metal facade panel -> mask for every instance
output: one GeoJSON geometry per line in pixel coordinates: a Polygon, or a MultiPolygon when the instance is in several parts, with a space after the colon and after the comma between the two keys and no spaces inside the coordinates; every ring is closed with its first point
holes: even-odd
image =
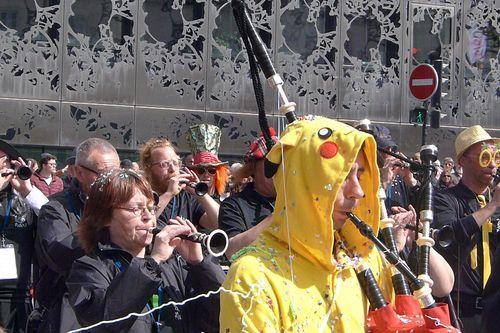
{"type": "Polygon", "coordinates": [[[303,1],[296,2],[285,0],[276,1],[279,6],[277,11],[276,48],[277,52],[275,62],[277,71],[284,79],[284,89],[289,100],[297,103],[297,114],[316,114],[335,117],[338,100],[337,88],[338,84],[339,30],[340,0],[328,0],[319,2],[318,5],[311,5],[303,1]]]}
{"type": "MultiPolygon", "coordinates": [[[[209,41],[208,58],[206,71],[207,83],[207,98],[206,109],[215,111],[249,113],[257,113],[257,107],[251,81],[249,75],[249,65],[246,50],[242,48],[243,44],[239,36],[238,30],[233,16],[230,1],[224,0],[210,0],[209,33],[207,37],[209,41]]],[[[271,57],[273,57],[275,21],[274,1],[270,0],[259,1],[251,0],[246,2],[252,12],[252,19],[256,28],[264,41],[271,57]]],[[[275,104],[274,95],[261,74],[261,78],[265,99],[266,109],[272,114],[275,104]]]]}
{"type": "MultiPolygon", "coordinates": [[[[458,112],[458,107],[459,93],[458,89],[459,71],[457,55],[460,54],[461,49],[455,47],[457,38],[456,33],[461,24],[460,18],[456,13],[454,4],[435,4],[409,3],[409,36],[408,34],[409,51],[407,56],[408,60],[407,74],[406,78],[409,78],[410,73],[417,65],[431,62],[431,58],[438,55],[443,62],[442,70],[440,110],[444,116],[442,123],[444,125],[452,125],[457,123],[460,116],[458,112]]],[[[423,102],[416,99],[409,93],[408,84],[408,80],[405,91],[408,102],[408,110],[417,107],[426,106],[428,102],[423,102]]],[[[408,119],[402,118],[402,122],[408,119]]]]}
{"type": "Polygon", "coordinates": [[[61,6],[58,0],[39,1],[40,5],[34,1],[22,1],[0,0],[0,97],[14,97],[40,99],[60,99],[60,62],[62,55],[61,49],[62,19],[61,6]]]}
{"type": "Polygon", "coordinates": [[[59,136],[60,114],[59,103],[47,101],[37,100],[0,99],[0,138],[15,144],[59,145],[59,136]]]}
{"type": "MultiPolygon", "coordinates": [[[[118,147],[132,149],[151,134],[165,135],[184,132],[188,125],[202,121],[223,122],[225,134],[220,153],[241,153],[248,137],[257,131],[257,110],[246,53],[241,44],[229,0],[30,0],[22,1],[0,0],[0,104],[9,125],[2,123],[3,131],[11,127],[12,142],[37,145],[72,145],[91,135],[109,136],[118,147]],[[46,122],[44,118],[33,127],[27,119],[34,114],[43,114],[44,104],[55,108],[56,121],[46,122]],[[182,120],[180,114],[199,115],[182,120]],[[162,120],[170,121],[164,130],[162,120]],[[103,127],[96,128],[90,118],[103,127]]],[[[420,146],[420,131],[407,124],[410,108],[422,104],[409,97],[407,79],[412,66],[424,60],[432,47],[439,48],[449,64],[446,68],[447,82],[441,103],[444,129],[429,131],[429,138],[452,149],[454,135],[444,135],[478,123],[489,128],[500,128],[499,56],[500,42],[500,0],[318,0],[247,0],[253,20],[267,46],[278,72],[285,80],[284,89],[290,100],[297,103],[297,114],[311,113],[349,120],[365,118],[386,123],[398,133],[401,144],[413,149],[420,146]]],[[[269,115],[277,115],[277,97],[261,76],[265,95],[266,110],[269,115]]]]}
{"type": "Polygon", "coordinates": [[[142,105],[177,108],[198,109],[203,110],[205,107],[207,59],[208,11],[209,4],[205,1],[197,1],[193,0],[179,1],[139,0],[138,35],[139,36],[137,68],[137,104],[142,105]]]}
{"type": "Polygon", "coordinates": [[[189,148],[185,137],[190,126],[205,122],[205,112],[194,111],[174,109],[165,109],[153,108],[137,107],[135,111],[135,116],[136,146],[138,148],[150,138],[159,137],[166,137],[175,145],[180,153],[188,152],[189,148]]]}
{"type": "Polygon", "coordinates": [[[96,137],[106,139],[118,149],[133,149],[133,138],[134,108],[129,106],[94,104],[87,104],[69,103],[63,102],[61,110],[61,138],[60,142],[62,146],[75,146],[90,137],[96,137]]]}
{"type": "Polygon", "coordinates": [[[339,62],[341,72],[339,114],[340,118],[353,119],[369,118],[373,120],[399,121],[402,108],[400,76],[402,51],[400,46],[402,33],[402,24],[400,16],[400,0],[362,1],[355,1],[349,0],[342,3],[341,28],[341,54],[339,62]]]}
{"type": "Polygon", "coordinates": [[[137,1],[133,0],[67,0],[65,3],[64,28],[63,97],[64,101],[73,101],[124,104],[133,104],[135,100],[135,53],[137,5],[137,1]]]}
{"type": "Polygon", "coordinates": [[[476,124],[486,124],[490,127],[496,128],[500,127],[500,7],[500,0],[488,0],[478,1],[466,0],[465,4],[463,48],[464,52],[463,57],[463,115],[462,126],[468,126],[476,124]]]}
{"type": "MultiPolygon", "coordinates": [[[[250,144],[255,138],[259,136],[261,132],[258,121],[258,117],[254,115],[229,113],[225,112],[207,112],[206,119],[207,123],[217,125],[221,130],[221,153],[235,155],[244,155],[249,148],[250,144]]],[[[268,116],[268,120],[269,126],[276,128],[277,121],[277,117],[268,116]]]]}

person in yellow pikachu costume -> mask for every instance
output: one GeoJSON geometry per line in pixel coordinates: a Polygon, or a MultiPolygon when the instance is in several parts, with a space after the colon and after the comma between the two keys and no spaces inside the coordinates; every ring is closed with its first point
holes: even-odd
{"type": "Polygon", "coordinates": [[[220,332],[364,332],[369,305],[356,276],[356,266],[361,263],[370,267],[387,301],[394,299],[390,268],[385,266],[381,256],[370,242],[350,222],[346,222],[346,212],[351,211],[372,227],[377,234],[379,219],[379,202],[377,196],[379,185],[379,172],[376,162],[376,144],[373,137],[341,122],[318,116],[307,116],[290,124],[283,132],[279,141],[266,156],[268,160],[278,166],[273,177],[277,193],[273,223],[248,247],[232,265],[224,285],[232,293],[222,292],[221,297],[220,332]]]}
{"type": "Polygon", "coordinates": [[[378,168],[376,164],[376,143],[372,136],[340,122],[321,117],[309,117],[289,124],[280,139],[267,156],[268,160],[280,166],[273,178],[277,192],[273,223],[231,267],[224,286],[240,294],[221,293],[221,332],[363,332],[368,306],[357,278],[354,265],[361,260],[370,266],[387,299],[393,294],[389,274],[385,274],[381,257],[370,243],[357,231],[352,223],[334,222],[334,217],[343,213],[333,211],[337,195],[347,177],[352,181],[353,198],[344,198],[358,216],[378,231],[379,207],[377,193],[379,186],[378,168]],[[355,174],[351,174],[351,169],[357,161],[362,164],[355,174]],[[364,192],[359,193],[359,185],[364,192]]]}

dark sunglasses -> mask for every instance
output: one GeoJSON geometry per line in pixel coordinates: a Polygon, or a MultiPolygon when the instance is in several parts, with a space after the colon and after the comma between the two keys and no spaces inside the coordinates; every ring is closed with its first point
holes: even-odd
{"type": "Polygon", "coordinates": [[[200,174],[204,174],[207,172],[212,175],[216,173],[216,168],[214,167],[208,166],[210,167],[200,166],[194,166],[193,169],[194,169],[196,173],[200,174]]]}

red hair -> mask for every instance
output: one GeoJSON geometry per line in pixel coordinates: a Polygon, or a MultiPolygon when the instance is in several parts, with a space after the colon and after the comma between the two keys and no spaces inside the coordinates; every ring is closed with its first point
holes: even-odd
{"type": "Polygon", "coordinates": [[[215,190],[218,195],[220,195],[225,192],[226,186],[228,182],[229,178],[229,169],[228,165],[223,164],[225,165],[220,165],[216,167],[216,172],[214,176],[214,182],[213,182],[215,190]]]}

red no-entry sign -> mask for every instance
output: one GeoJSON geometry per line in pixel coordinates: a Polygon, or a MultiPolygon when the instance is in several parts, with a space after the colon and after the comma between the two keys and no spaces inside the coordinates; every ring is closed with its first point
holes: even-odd
{"type": "Polygon", "coordinates": [[[414,68],[412,72],[411,72],[409,85],[410,91],[414,97],[420,100],[426,100],[432,96],[436,92],[438,85],[438,76],[437,72],[434,67],[428,64],[421,64],[414,68]]]}

